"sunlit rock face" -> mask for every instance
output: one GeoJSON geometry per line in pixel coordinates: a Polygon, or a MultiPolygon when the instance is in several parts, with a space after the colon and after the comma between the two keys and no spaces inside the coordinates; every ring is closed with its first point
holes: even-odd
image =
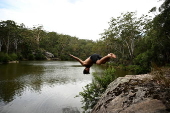
{"type": "Polygon", "coordinates": [[[157,81],[153,80],[152,76],[148,74],[144,74],[142,75],[128,75],[124,77],[120,77],[118,78],[109,85],[107,89],[93,109],[91,113],[170,113],[170,88],[158,84],[157,81]]]}

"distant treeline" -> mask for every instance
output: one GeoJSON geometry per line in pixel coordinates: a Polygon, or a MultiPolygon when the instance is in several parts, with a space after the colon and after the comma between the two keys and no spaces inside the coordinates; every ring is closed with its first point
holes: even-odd
{"type": "Polygon", "coordinates": [[[19,61],[20,60],[25,60],[23,59],[30,60],[41,60],[45,59],[43,53],[46,51],[50,52],[54,54],[56,58],[58,58],[62,60],[71,60],[71,58],[67,55],[70,53],[79,56],[79,57],[84,58],[93,53],[93,46],[95,42],[91,40],[78,39],[78,38],[63,34],[59,34],[55,32],[48,32],[44,30],[43,31],[43,26],[35,26],[32,28],[26,28],[24,24],[19,24],[19,25],[15,22],[11,20],[6,20],[8,21],[1,21],[0,24],[0,48],[1,56],[18,56],[19,61]]]}
{"type": "MultiPolygon", "coordinates": [[[[21,60],[25,59],[30,60],[40,60],[45,59],[43,53],[44,51],[48,51],[54,54],[56,58],[63,60],[73,60],[67,55],[70,53],[83,59],[87,58],[90,54],[97,53],[102,55],[102,56],[112,52],[117,55],[117,59],[114,61],[116,65],[130,65],[128,64],[140,66],[148,71],[150,70],[151,65],[168,65],[170,62],[170,5],[170,1],[166,0],[159,8],[159,13],[153,19],[146,15],[142,15],[141,17],[137,17],[137,13],[133,12],[122,13],[119,17],[110,19],[109,26],[101,35],[101,38],[97,41],[81,39],[73,36],[62,34],[55,32],[48,32],[43,29],[43,26],[35,26],[32,28],[26,28],[24,24],[18,24],[12,20],[0,21],[0,61],[2,62],[4,57],[4,59],[8,60],[7,56],[13,58],[21,60]]],[[[156,11],[156,6],[149,11],[153,13],[156,11]]]]}

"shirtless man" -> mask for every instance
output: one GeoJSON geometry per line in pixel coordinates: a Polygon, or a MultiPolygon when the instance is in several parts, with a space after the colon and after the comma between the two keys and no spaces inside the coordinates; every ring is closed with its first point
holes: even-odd
{"type": "Polygon", "coordinates": [[[104,64],[110,60],[112,58],[116,58],[116,55],[112,53],[109,53],[109,54],[103,57],[99,56],[101,55],[95,54],[94,54],[89,57],[84,61],[83,61],[79,58],[70,54],[69,55],[81,63],[82,66],[85,66],[85,68],[83,72],[85,74],[90,74],[89,71],[90,71],[90,67],[94,64],[99,64],[97,65],[104,64]]]}

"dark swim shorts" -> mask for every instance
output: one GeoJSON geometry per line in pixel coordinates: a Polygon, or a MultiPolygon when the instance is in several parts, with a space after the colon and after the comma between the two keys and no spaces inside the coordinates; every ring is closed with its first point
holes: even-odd
{"type": "Polygon", "coordinates": [[[102,57],[101,56],[97,54],[94,54],[90,56],[90,60],[91,59],[93,63],[96,63],[96,61],[101,59],[102,57]]]}

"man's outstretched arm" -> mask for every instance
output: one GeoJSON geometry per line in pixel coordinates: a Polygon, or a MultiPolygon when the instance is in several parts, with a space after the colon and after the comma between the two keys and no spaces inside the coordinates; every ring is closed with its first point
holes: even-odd
{"type": "Polygon", "coordinates": [[[81,63],[81,65],[85,66],[84,65],[84,61],[83,61],[79,58],[73,55],[69,54],[70,56],[81,63]]]}

